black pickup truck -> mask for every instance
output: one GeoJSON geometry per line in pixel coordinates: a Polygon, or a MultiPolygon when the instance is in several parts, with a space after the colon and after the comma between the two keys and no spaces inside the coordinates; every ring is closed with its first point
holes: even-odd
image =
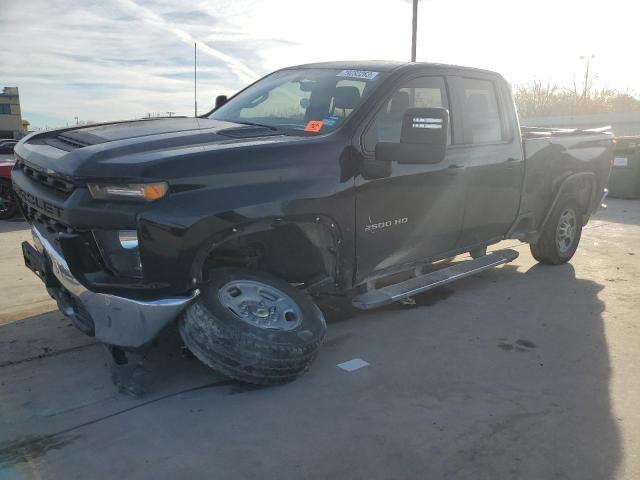
{"type": "Polygon", "coordinates": [[[315,300],[319,296],[349,295],[355,307],[369,310],[517,258],[514,250],[500,250],[487,254],[487,246],[513,237],[530,243],[532,255],[541,263],[562,264],[574,255],[584,226],[603,199],[612,161],[613,137],[604,130],[521,129],[507,82],[498,74],[483,70],[436,64],[377,62],[307,64],[275,71],[230,98],[218,97],[215,109],[204,116],[119,122],[31,134],[16,145],[12,179],[22,211],[33,227],[33,243],[22,244],[26,264],[41,278],[62,312],[84,331],[107,345],[116,365],[126,365],[168,325],[177,321],[184,343],[202,362],[231,377],[256,384],[288,381],[305,372],[316,355],[327,327],[315,300]],[[453,263],[441,260],[469,252],[472,259],[453,263]]]}

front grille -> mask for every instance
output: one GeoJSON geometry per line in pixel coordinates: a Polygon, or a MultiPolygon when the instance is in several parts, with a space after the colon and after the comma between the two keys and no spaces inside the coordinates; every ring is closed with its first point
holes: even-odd
{"type": "Polygon", "coordinates": [[[68,195],[75,189],[74,185],[70,182],[60,177],[59,177],[45,173],[29,165],[20,158],[16,163],[15,168],[21,170],[34,181],[68,195]]]}
{"type": "Polygon", "coordinates": [[[74,233],[74,230],[68,225],[42,213],[20,199],[21,207],[26,220],[30,223],[41,225],[45,228],[47,232],[54,233],[74,233]]]}

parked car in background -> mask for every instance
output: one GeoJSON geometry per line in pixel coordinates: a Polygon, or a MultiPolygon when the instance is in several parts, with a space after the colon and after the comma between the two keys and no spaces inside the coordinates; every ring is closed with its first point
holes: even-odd
{"type": "Polygon", "coordinates": [[[557,266],[570,260],[578,246],[582,229],[603,198],[613,158],[614,137],[606,131],[520,128],[509,85],[499,74],[483,70],[434,64],[377,62],[310,64],[284,69],[261,79],[200,118],[173,118],[104,124],[35,133],[18,143],[13,181],[22,210],[33,229],[34,244],[23,242],[25,262],[42,280],[65,314],[81,329],[108,345],[114,364],[123,369],[164,327],[177,320],[184,342],[200,361],[231,377],[255,384],[282,383],[306,372],[317,353],[327,326],[314,298],[348,295],[359,309],[376,308],[515,259],[519,253],[511,249],[487,253],[487,247],[510,237],[527,242],[536,261],[557,266]],[[438,269],[440,260],[468,252],[473,259],[438,269]]]}
{"type": "Polygon", "coordinates": [[[14,139],[0,139],[0,154],[6,153],[10,154],[14,152],[14,148],[18,141],[14,139]]]}
{"type": "Polygon", "coordinates": [[[18,208],[11,181],[11,171],[16,161],[12,159],[0,160],[0,220],[3,220],[11,218],[17,214],[18,208]]]}

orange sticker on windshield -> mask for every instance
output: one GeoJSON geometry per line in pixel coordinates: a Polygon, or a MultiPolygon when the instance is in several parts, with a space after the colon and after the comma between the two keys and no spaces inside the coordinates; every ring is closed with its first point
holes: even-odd
{"type": "Polygon", "coordinates": [[[304,129],[304,131],[309,132],[319,132],[323,126],[323,121],[321,120],[312,120],[307,123],[307,124],[304,129]]]}

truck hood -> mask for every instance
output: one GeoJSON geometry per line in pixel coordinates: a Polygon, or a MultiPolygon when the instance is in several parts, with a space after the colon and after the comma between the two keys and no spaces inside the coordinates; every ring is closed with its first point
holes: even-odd
{"type": "MultiPolygon", "coordinates": [[[[196,130],[200,130],[199,119],[195,118],[168,118],[164,119],[143,120],[104,124],[79,128],[62,132],[59,136],[63,138],[85,146],[112,141],[142,137],[167,133],[172,132],[180,132],[196,130]]],[[[208,120],[202,120],[203,124],[208,120]]]]}
{"type": "MultiPolygon", "coordinates": [[[[169,118],[109,123],[33,134],[20,141],[14,150],[17,156],[36,169],[71,178],[147,178],[155,165],[170,162],[187,162],[189,158],[200,155],[207,151],[231,150],[261,146],[268,144],[300,141],[309,137],[290,135],[265,127],[199,118],[175,118],[169,118]]],[[[217,156],[210,154],[209,159],[217,156]]]]}

